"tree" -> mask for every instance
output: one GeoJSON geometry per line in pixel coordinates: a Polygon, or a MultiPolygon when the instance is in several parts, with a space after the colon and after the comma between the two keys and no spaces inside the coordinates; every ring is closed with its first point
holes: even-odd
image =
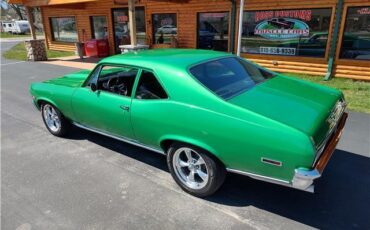
{"type": "Polygon", "coordinates": [[[26,11],[23,5],[12,4],[8,4],[14,11],[16,13],[20,20],[27,20],[26,11]]]}
{"type": "Polygon", "coordinates": [[[1,0],[1,6],[2,10],[7,11],[10,15],[10,17],[12,13],[11,11],[21,20],[26,20],[27,18],[26,10],[24,6],[23,5],[13,4],[9,4],[7,0],[1,0]]]}

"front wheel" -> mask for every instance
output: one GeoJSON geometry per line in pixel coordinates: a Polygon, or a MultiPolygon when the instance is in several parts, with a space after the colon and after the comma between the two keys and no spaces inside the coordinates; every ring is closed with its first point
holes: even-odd
{"type": "Polygon", "coordinates": [[[52,105],[48,103],[44,103],[41,107],[41,111],[43,120],[45,125],[50,133],[56,136],[57,136],[61,137],[66,135],[70,127],[70,123],[69,122],[57,108],[52,105]]]}
{"type": "Polygon", "coordinates": [[[167,156],[167,163],[172,176],[178,185],[185,191],[197,197],[205,197],[211,195],[218,190],[223,183],[226,175],[225,167],[216,159],[207,152],[194,146],[176,143],[169,148],[167,156]]]}

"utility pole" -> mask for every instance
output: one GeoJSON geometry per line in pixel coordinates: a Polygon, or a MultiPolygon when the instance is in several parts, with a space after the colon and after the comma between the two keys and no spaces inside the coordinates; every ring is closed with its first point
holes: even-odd
{"type": "Polygon", "coordinates": [[[135,0],[128,0],[128,8],[129,20],[130,34],[130,38],[131,44],[134,48],[135,47],[137,46],[136,31],[136,25],[135,8],[135,0]]]}
{"type": "Polygon", "coordinates": [[[243,28],[243,22],[244,6],[244,0],[240,0],[240,4],[239,19],[238,37],[237,50],[237,55],[240,56],[241,50],[241,43],[243,28]]]}

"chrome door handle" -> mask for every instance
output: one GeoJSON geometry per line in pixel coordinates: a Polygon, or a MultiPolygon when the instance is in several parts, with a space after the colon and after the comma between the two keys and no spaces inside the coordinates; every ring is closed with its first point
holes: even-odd
{"type": "Polygon", "coordinates": [[[120,108],[126,111],[129,111],[129,106],[127,106],[121,105],[120,108]]]}

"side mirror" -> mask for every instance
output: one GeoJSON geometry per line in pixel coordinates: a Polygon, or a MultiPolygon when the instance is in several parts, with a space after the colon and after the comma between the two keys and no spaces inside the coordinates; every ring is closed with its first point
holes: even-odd
{"type": "Polygon", "coordinates": [[[92,92],[95,92],[97,90],[97,86],[96,83],[91,83],[90,86],[92,92]]]}

